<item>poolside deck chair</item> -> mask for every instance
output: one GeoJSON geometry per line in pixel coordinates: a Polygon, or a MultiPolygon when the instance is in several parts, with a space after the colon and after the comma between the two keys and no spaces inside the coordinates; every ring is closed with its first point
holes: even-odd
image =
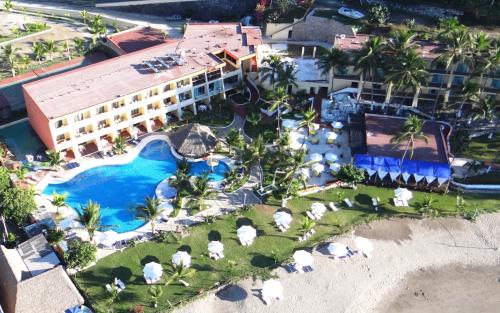
{"type": "Polygon", "coordinates": [[[317,220],[317,217],[310,211],[306,211],[306,215],[311,219],[313,220],[317,220]]]}
{"type": "Polygon", "coordinates": [[[343,200],[346,205],[350,208],[354,207],[353,206],[352,202],[347,198],[346,198],[343,200]]]}
{"type": "Polygon", "coordinates": [[[309,266],[304,266],[303,269],[304,272],[307,273],[312,272],[314,271],[313,267],[309,266]]]}
{"type": "Polygon", "coordinates": [[[296,269],[295,265],[290,263],[285,266],[285,270],[289,273],[298,273],[297,269],[296,269]]]}
{"type": "Polygon", "coordinates": [[[333,202],[329,202],[329,203],[328,207],[333,211],[335,211],[333,212],[339,211],[339,207],[338,209],[333,202]]]}
{"type": "Polygon", "coordinates": [[[116,286],[120,289],[120,291],[124,290],[126,287],[126,285],[119,279],[115,277],[115,278],[114,282],[116,286]]]}

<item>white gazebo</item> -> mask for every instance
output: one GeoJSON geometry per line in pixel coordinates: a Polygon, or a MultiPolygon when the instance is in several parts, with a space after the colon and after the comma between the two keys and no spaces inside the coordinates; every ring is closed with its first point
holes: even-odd
{"type": "Polygon", "coordinates": [[[346,245],[339,243],[335,242],[337,243],[330,243],[327,248],[328,252],[335,257],[344,257],[348,255],[349,251],[346,245]]]}
{"type": "Polygon", "coordinates": [[[262,286],[261,294],[262,298],[266,305],[270,304],[272,299],[281,300],[284,298],[283,293],[283,287],[279,281],[274,279],[270,279],[270,280],[265,281],[262,286]]]}
{"type": "Polygon", "coordinates": [[[409,201],[413,196],[412,192],[405,188],[398,187],[395,191],[395,197],[404,200],[409,201]]]}
{"type": "Polygon", "coordinates": [[[282,211],[277,211],[273,216],[276,224],[278,227],[281,226],[287,229],[292,221],[292,217],[289,213],[282,211]]]}
{"type": "Polygon", "coordinates": [[[325,167],[323,164],[319,163],[316,163],[312,165],[311,168],[312,171],[314,176],[319,176],[324,171],[325,167]]]}
{"type": "Polygon", "coordinates": [[[154,262],[149,262],[151,263],[148,263],[144,266],[143,271],[144,277],[147,283],[150,284],[154,283],[161,279],[163,272],[162,266],[158,263],[154,262]]]}
{"type": "Polygon", "coordinates": [[[312,255],[312,254],[304,250],[297,250],[293,255],[294,262],[296,267],[297,271],[302,272],[303,267],[312,267],[312,266],[314,262],[312,255]]]}
{"type": "Polygon", "coordinates": [[[339,121],[336,121],[331,124],[334,129],[341,129],[345,126],[344,125],[343,123],[339,121]]]}
{"type": "Polygon", "coordinates": [[[239,239],[241,244],[245,246],[251,245],[256,237],[256,229],[251,226],[245,225],[240,227],[237,231],[237,235],[239,239]]]}
{"type": "Polygon", "coordinates": [[[309,161],[312,162],[321,162],[323,160],[323,156],[321,154],[317,153],[313,153],[309,155],[309,161]]]}
{"type": "Polygon", "coordinates": [[[340,170],[341,166],[339,163],[334,163],[330,164],[330,170],[332,173],[336,173],[340,170]]]}
{"type": "Polygon", "coordinates": [[[337,138],[338,136],[338,134],[334,132],[330,132],[332,131],[325,133],[326,143],[329,144],[333,144],[337,138]]]}
{"type": "Polygon", "coordinates": [[[326,152],[325,158],[329,164],[331,164],[338,161],[339,159],[338,155],[332,152],[328,152],[327,154],[326,152]]]}
{"type": "Polygon", "coordinates": [[[370,258],[373,250],[373,245],[371,241],[366,238],[362,237],[357,237],[356,236],[355,241],[356,246],[358,249],[365,257],[370,258]]]}
{"type": "Polygon", "coordinates": [[[191,263],[191,257],[187,252],[183,251],[177,251],[176,253],[172,255],[172,262],[176,267],[179,266],[186,268],[190,267],[191,263]]]}

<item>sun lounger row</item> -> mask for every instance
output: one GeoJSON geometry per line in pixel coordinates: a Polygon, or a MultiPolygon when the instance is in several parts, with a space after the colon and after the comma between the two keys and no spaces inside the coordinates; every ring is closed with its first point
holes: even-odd
{"type": "Polygon", "coordinates": [[[291,264],[287,264],[285,268],[288,273],[306,273],[314,271],[314,268],[311,266],[297,266],[296,264],[290,263],[291,264]]]}

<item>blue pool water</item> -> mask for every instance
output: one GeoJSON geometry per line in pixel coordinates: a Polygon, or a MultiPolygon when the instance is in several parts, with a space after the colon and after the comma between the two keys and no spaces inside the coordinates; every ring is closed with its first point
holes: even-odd
{"type": "MultiPolygon", "coordinates": [[[[147,144],[140,153],[132,162],[122,165],[101,166],[90,169],[79,174],[67,182],[60,184],[50,184],[44,189],[43,194],[50,195],[54,192],[61,193],[68,193],[67,204],[81,213],[81,208],[89,200],[99,203],[101,207],[101,225],[120,233],[134,230],[144,225],[144,221],[136,218],[135,207],[144,202],[145,197],[150,197],[154,195],[156,187],[160,182],[174,174],[177,168],[176,159],[171,153],[169,145],[165,141],[156,140],[147,144]]],[[[208,176],[213,181],[221,181],[229,168],[227,164],[220,162],[208,176]]],[[[191,174],[198,175],[204,172],[210,172],[211,168],[204,161],[191,163],[191,174]]]]}

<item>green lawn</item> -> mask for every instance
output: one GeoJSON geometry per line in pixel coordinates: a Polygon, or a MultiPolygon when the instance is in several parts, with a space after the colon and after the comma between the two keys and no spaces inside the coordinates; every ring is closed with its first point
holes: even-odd
{"type": "Polygon", "coordinates": [[[472,138],[467,152],[463,153],[462,157],[466,157],[481,161],[493,161],[499,158],[500,154],[500,141],[497,136],[493,137],[493,138],[489,140],[487,135],[478,137],[472,138]]]}
{"type": "MultiPolygon", "coordinates": [[[[221,218],[210,224],[202,224],[189,229],[190,236],[183,238],[177,243],[169,243],[147,242],[114,254],[99,261],[96,266],[76,275],[75,280],[92,304],[104,304],[110,295],[104,288],[105,284],[111,283],[116,276],[124,281],[127,287],[120,295],[119,300],[113,306],[115,312],[126,312],[137,304],[143,305],[147,312],[159,312],[151,307],[151,302],[148,292],[149,287],[142,278],[142,266],[151,261],[159,261],[167,270],[173,253],[182,246],[191,250],[193,267],[197,270],[196,275],[188,279],[189,287],[175,283],[165,287],[158,309],[164,310],[169,308],[168,300],[173,306],[190,299],[224,282],[234,281],[244,276],[274,267],[288,258],[295,249],[313,245],[333,235],[345,232],[353,225],[362,223],[381,217],[398,215],[417,216],[416,206],[424,198],[424,193],[414,192],[414,197],[410,202],[411,208],[398,208],[391,205],[390,200],[393,195],[393,189],[359,185],[357,190],[342,189],[355,205],[352,209],[344,208],[338,212],[328,211],[316,227],[316,234],[306,243],[297,242],[298,230],[304,213],[314,201],[320,201],[326,204],[330,201],[338,202],[336,189],[311,195],[289,201],[287,207],[292,211],[294,219],[290,230],[286,233],[282,233],[275,228],[272,215],[278,207],[260,205],[249,211],[241,212],[221,218]],[[236,234],[237,224],[251,221],[258,231],[259,236],[251,247],[240,247],[236,234]],[[218,231],[225,246],[225,260],[213,261],[207,257],[207,244],[218,231]],[[378,213],[371,208],[371,198],[376,196],[381,199],[380,209],[378,213]]],[[[467,207],[474,203],[486,211],[499,210],[500,198],[496,195],[479,196],[465,195],[467,207]]],[[[435,194],[435,207],[445,214],[454,214],[456,198],[454,194],[446,195],[435,194]]]]}

